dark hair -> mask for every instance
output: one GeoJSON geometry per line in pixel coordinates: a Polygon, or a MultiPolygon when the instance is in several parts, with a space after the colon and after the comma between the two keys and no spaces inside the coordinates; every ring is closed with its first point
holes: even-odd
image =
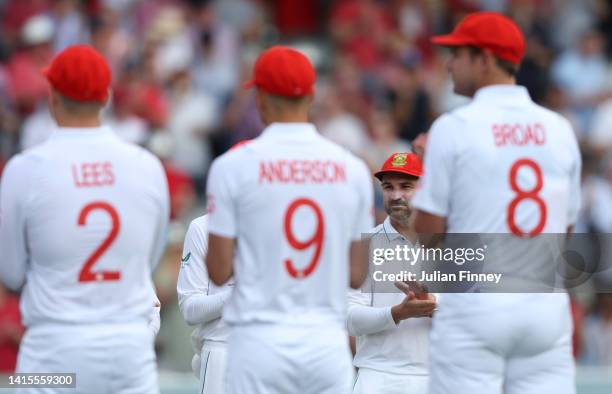
{"type": "Polygon", "coordinates": [[[391,174],[395,175],[399,175],[407,179],[404,180],[413,181],[417,181],[421,178],[419,177],[414,175],[401,173],[397,172],[390,171],[388,172],[384,172],[380,174],[376,177],[380,180],[381,184],[384,182],[384,176],[387,175],[391,174]]]}
{"type": "Polygon", "coordinates": [[[286,96],[282,96],[268,93],[264,91],[270,100],[274,105],[293,106],[299,106],[304,104],[308,99],[309,101],[310,96],[300,96],[296,97],[286,96]]]}
{"type": "Polygon", "coordinates": [[[69,98],[65,96],[58,92],[58,95],[62,104],[66,111],[73,114],[95,114],[101,111],[105,106],[107,102],[87,102],[77,101],[69,98]]]}
{"type": "MultiPolygon", "coordinates": [[[[519,64],[514,64],[510,62],[495,56],[497,66],[500,68],[510,76],[515,77],[518,73],[520,66],[519,64]]],[[[471,56],[474,57],[481,55],[484,53],[483,49],[476,47],[472,46],[468,46],[469,51],[471,56]]]]}

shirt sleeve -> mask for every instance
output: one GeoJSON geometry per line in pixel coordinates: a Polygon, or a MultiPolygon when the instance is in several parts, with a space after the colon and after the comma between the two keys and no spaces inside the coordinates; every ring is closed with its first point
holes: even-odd
{"type": "Polygon", "coordinates": [[[236,203],[229,182],[235,174],[230,173],[230,164],[228,156],[224,155],[215,160],[212,165],[209,174],[207,184],[207,189],[208,193],[207,198],[209,223],[208,224],[208,229],[210,233],[229,238],[235,238],[237,234],[236,216],[237,218],[236,203]]]}
{"type": "Polygon", "coordinates": [[[203,324],[221,317],[224,304],[230,298],[231,290],[210,295],[210,282],[204,262],[207,250],[206,241],[207,235],[206,228],[198,227],[196,223],[192,222],[187,232],[184,244],[183,255],[177,285],[177,290],[179,302],[179,308],[184,319],[189,325],[203,324]]]}
{"type": "Polygon", "coordinates": [[[168,236],[168,231],[170,216],[170,201],[169,190],[165,171],[161,163],[157,158],[154,158],[154,168],[153,179],[155,179],[155,184],[156,190],[159,194],[159,206],[155,239],[151,256],[151,268],[153,272],[157,266],[166,248],[168,236]]]}
{"type": "Polygon", "coordinates": [[[568,208],[568,225],[574,225],[577,221],[581,206],[581,200],[582,192],[581,181],[582,161],[579,147],[573,131],[569,122],[565,121],[569,128],[571,149],[572,149],[573,163],[570,173],[570,194],[568,208]]]}
{"type": "Polygon", "coordinates": [[[0,279],[9,289],[18,290],[25,282],[28,259],[26,240],[26,213],[25,202],[29,196],[28,187],[31,177],[31,165],[22,155],[18,155],[9,161],[4,170],[0,184],[0,256],[0,279]]]}
{"type": "Polygon", "coordinates": [[[152,308],[150,312],[148,325],[154,337],[158,335],[161,325],[161,316],[160,318],[161,305],[158,298],[155,295],[152,308]]]}
{"type": "Polygon", "coordinates": [[[454,148],[452,135],[459,129],[460,125],[448,115],[444,115],[435,122],[430,131],[425,152],[424,171],[412,201],[413,207],[435,215],[444,217],[448,216],[450,203],[451,191],[451,180],[453,179],[454,157],[454,148]]]}
{"type": "Polygon", "coordinates": [[[391,315],[391,307],[376,307],[370,306],[371,298],[371,293],[365,293],[358,289],[350,289],[348,297],[347,328],[349,335],[354,336],[373,334],[397,327],[391,315]]]}
{"type": "Polygon", "coordinates": [[[372,182],[372,177],[366,165],[360,159],[358,162],[358,178],[357,185],[359,200],[358,209],[351,239],[353,241],[361,240],[362,234],[368,233],[374,226],[374,213],[373,198],[374,190],[372,182]]]}

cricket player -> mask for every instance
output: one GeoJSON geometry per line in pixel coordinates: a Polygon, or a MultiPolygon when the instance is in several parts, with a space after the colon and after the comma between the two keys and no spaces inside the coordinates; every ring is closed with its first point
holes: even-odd
{"type": "MultiPolygon", "coordinates": [[[[568,234],[576,220],[580,204],[580,180],[581,158],[572,127],[563,117],[535,104],[524,87],[515,85],[515,76],[525,51],[525,41],[520,29],[512,20],[493,12],[473,13],[461,21],[451,34],[432,38],[433,43],[452,48],[449,68],[456,93],[474,98],[469,104],[440,117],[430,129],[425,156],[424,175],[412,202],[416,210],[415,227],[418,233],[510,233],[510,239],[537,240],[547,233],[568,234]]],[[[434,316],[430,347],[431,363],[430,394],[466,393],[475,394],[566,394],[575,393],[574,366],[571,351],[572,326],[567,294],[441,294],[438,311],[434,316]]],[[[518,259],[529,250],[514,250],[518,259]]],[[[522,262],[510,260],[517,270],[522,262]]]]}
{"type": "Polygon", "coordinates": [[[194,349],[196,353],[192,360],[192,369],[200,381],[200,393],[209,394],[225,394],[226,377],[227,339],[230,330],[221,318],[223,307],[229,298],[233,284],[231,280],[219,287],[210,282],[204,262],[207,253],[208,233],[208,216],[204,215],[192,221],[186,234],[180,272],[178,277],[177,290],[180,310],[186,322],[190,325],[196,326],[191,338],[194,349]]]}
{"type": "MultiPolygon", "coordinates": [[[[367,280],[361,290],[350,290],[349,295],[349,304],[347,322],[349,334],[356,337],[356,352],[353,363],[359,370],[352,394],[427,394],[429,364],[428,359],[431,316],[436,306],[434,296],[429,294],[427,299],[420,299],[403,283],[396,283],[402,292],[377,292],[373,282],[367,280]]],[[[381,182],[385,209],[388,215],[385,221],[373,230],[373,242],[378,244],[383,241],[383,247],[393,249],[397,245],[415,245],[418,236],[410,226],[411,211],[410,202],[422,173],[421,159],[415,153],[395,153],[387,159],[380,170],[374,174],[381,182]]]]}
{"type": "MultiPolygon", "coordinates": [[[[156,299],[151,275],[164,249],[169,213],[169,197],[165,174],[159,160],[140,147],[123,142],[107,127],[100,125],[100,112],[108,99],[111,80],[110,70],[104,58],[90,46],[78,45],[67,48],[56,56],[44,73],[50,84],[49,107],[58,127],[46,142],[12,158],[5,169],[0,187],[0,279],[15,291],[22,287],[21,312],[27,329],[19,351],[17,373],[76,373],[76,393],[158,393],[156,363],[150,321],[158,312],[152,308],[156,299]]],[[[49,393],[66,391],[62,389],[24,389],[23,392],[49,393]]]]}
{"type": "Polygon", "coordinates": [[[287,47],[275,46],[262,53],[255,64],[252,84],[256,89],[256,103],[262,119],[267,126],[262,135],[241,148],[230,151],[213,162],[208,179],[209,229],[209,247],[206,263],[211,281],[220,286],[234,274],[235,286],[222,315],[231,327],[228,343],[228,393],[304,393],[349,394],[354,380],[345,326],[346,296],[349,284],[354,288],[361,286],[367,271],[367,246],[360,236],[373,227],[372,205],[373,191],[369,172],[365,164],[343,148],[321,137],[313,125],[308,122],[308,112],[314,93],[315,71],[309,60],[300,52],[287,47]]]}

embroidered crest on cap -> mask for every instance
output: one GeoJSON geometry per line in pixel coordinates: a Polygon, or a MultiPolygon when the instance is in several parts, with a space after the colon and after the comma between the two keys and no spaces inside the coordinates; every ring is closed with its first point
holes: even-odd
{"type": "Polygon", "coordinates": [[[407,159],[407,154],[403,153],[398,153],[393,157],[391,165],[395,167],[400,167],[406,165],[407,159]]]}

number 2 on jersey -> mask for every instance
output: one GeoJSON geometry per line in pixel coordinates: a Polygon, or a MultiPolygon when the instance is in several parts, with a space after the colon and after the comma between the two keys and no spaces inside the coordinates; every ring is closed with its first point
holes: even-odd
{"type": "Polygon", "coordinates": [[[290,246],[295,249],[301,251],[315,245],[315,251],[311,260],[307,266],[303,269],[296,269],[291,259],[287,258],[284,263],[286,269],[290,276],[297,279],[301,279],[305,278],[313,273],[320,259],[323,244],[324,234],[324,219],[321,209],[315,201],[303,197],[292,202],[287,209],[284,219],[284,229],[285,235],[290,246]],[[311,238],[304,241],[301,241],[296,238],[292,230],[292,225],[295,212],[299,207],[308,207],[313,211],[316,217],[316,228],[314,233],[311,238]]]}
{"type": "Polygon", "coordinates": [[[507,221],[510,231],[514,234],[523,237],[527,236],[530,237],[536,236],[542,232],[546,223],[547,215],[547,208],[545,202],[538,194],[543,189],[543,178],[542,171],[538,164],[530,159],[520,159],[513,164],[510,170],[509,179],[511,188],[516,194],[515,198],[510,203],[507,210],[507,221]],[[534,229],[529,232],[525,232],[517,226],[515,217],[517,206],[524,200],[532,200],[538,205],[539,211],[539,220],[534,229]],[[536,184],[532,190],[525,190],[520,188],[517,182],[518,171],[523,167],[528,167],[532,169],[536,177],[536,184]]]}
{"type": "Polygon", "coordinates": [[[80,272],[78,282],[106,281],[116,281],[121,279],[121,273],[117,271],[100,271],[96,272],[92,271],[93,266],[113,243],[118,235],[120,227],[120,223],[119,216],[115,208],[106,202],[94,202],[85,206],[80,213],[77,222],[79,226],[85,226],[88,217],[90,213],[96,210],[101,210],[106,212],[111,217],[112,223],[111,231],[101,244],[85,262],[80,272]]]}

